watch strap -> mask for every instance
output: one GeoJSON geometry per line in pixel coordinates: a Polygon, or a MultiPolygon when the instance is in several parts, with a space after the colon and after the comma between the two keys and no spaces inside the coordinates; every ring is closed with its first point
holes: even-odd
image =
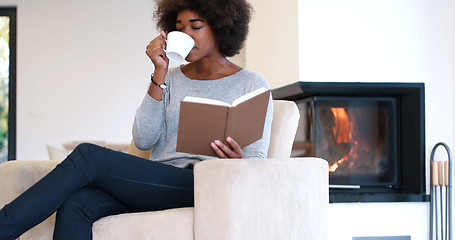
{"type": "Polygon", "coordinates": [[[167,88],[166,84],[165,83],[161,84],[158,84],[158,83],[154,81],[153,76],[154,78],[154,73],[152,73],[151,76],[151,82],[155,85],[163,89],[167,88]]]}

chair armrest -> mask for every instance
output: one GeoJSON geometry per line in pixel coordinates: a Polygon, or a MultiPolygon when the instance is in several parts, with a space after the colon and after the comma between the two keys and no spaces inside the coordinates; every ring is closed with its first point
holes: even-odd
{"type": "Polygon", "coordinates": [[[31,160],[27,161],[19,160],[5,162],[0,164],[0,179],[1,177],[0,186],[0,208],[13,200],[31,186],[43,177],[54,168],[61,161],[57,160],[46,161],[38,160],[35,161],[31,160]]]}
{"type": "Polygon", "coordinates": [[[195,181],[195,235],[198,240],[223,239],[327,239],[328,209],[329,205],[328,184],[328,166],[327,161],[317,158],[292,158],[290,159],[245,159],[223,160],[207,160],[197,164],[194,169],[195,181]]]}

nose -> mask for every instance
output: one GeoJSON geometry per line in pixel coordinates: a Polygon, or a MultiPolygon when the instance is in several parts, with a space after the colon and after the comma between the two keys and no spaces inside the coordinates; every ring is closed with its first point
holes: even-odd
{"type": "Polygon", "coordinates": [[[181,31],[186,34],[193,38],[192,34],[192,30],[191,27],[186,27],[181,30],[181,31]]]}

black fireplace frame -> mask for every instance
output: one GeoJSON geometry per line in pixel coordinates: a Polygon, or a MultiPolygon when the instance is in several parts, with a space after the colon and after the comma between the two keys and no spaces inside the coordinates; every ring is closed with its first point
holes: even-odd
{"type": "Polygon", "coordinates": [[[431,198],[426,194],[425,139],[425,88],[424,83],[409,83],[347,82],[303,82],[301,81],[272,90],[273,99],[280,100],[278,99],[296,101],[310,97],[317,96],[356,97],[392,97],[396,99],[397,104],[398,164],[398,186],[392,186],[386,191],[372,187],[362,187],[359,189],[330,189],[330,202],[427,202],[431,198]]]}

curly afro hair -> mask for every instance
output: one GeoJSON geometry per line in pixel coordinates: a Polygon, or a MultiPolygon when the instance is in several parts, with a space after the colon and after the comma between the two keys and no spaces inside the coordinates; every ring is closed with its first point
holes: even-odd
{"type": "Polygon", "coordinates": [[[178,13],[183,10],[188,9],[197,13],[202,17],[206,19],[214,34],[220,50],[221,54],[227,57],[231,57],[239,53],[242,47],[248,33],[248,25],[250,21],[253,10],[250,4],[244,0],[156,0],[157,4],[157,9],[154,14],[157,23],[157,27],[166,32],[168,32],[176,30],[176,21],[178,13]]]}

